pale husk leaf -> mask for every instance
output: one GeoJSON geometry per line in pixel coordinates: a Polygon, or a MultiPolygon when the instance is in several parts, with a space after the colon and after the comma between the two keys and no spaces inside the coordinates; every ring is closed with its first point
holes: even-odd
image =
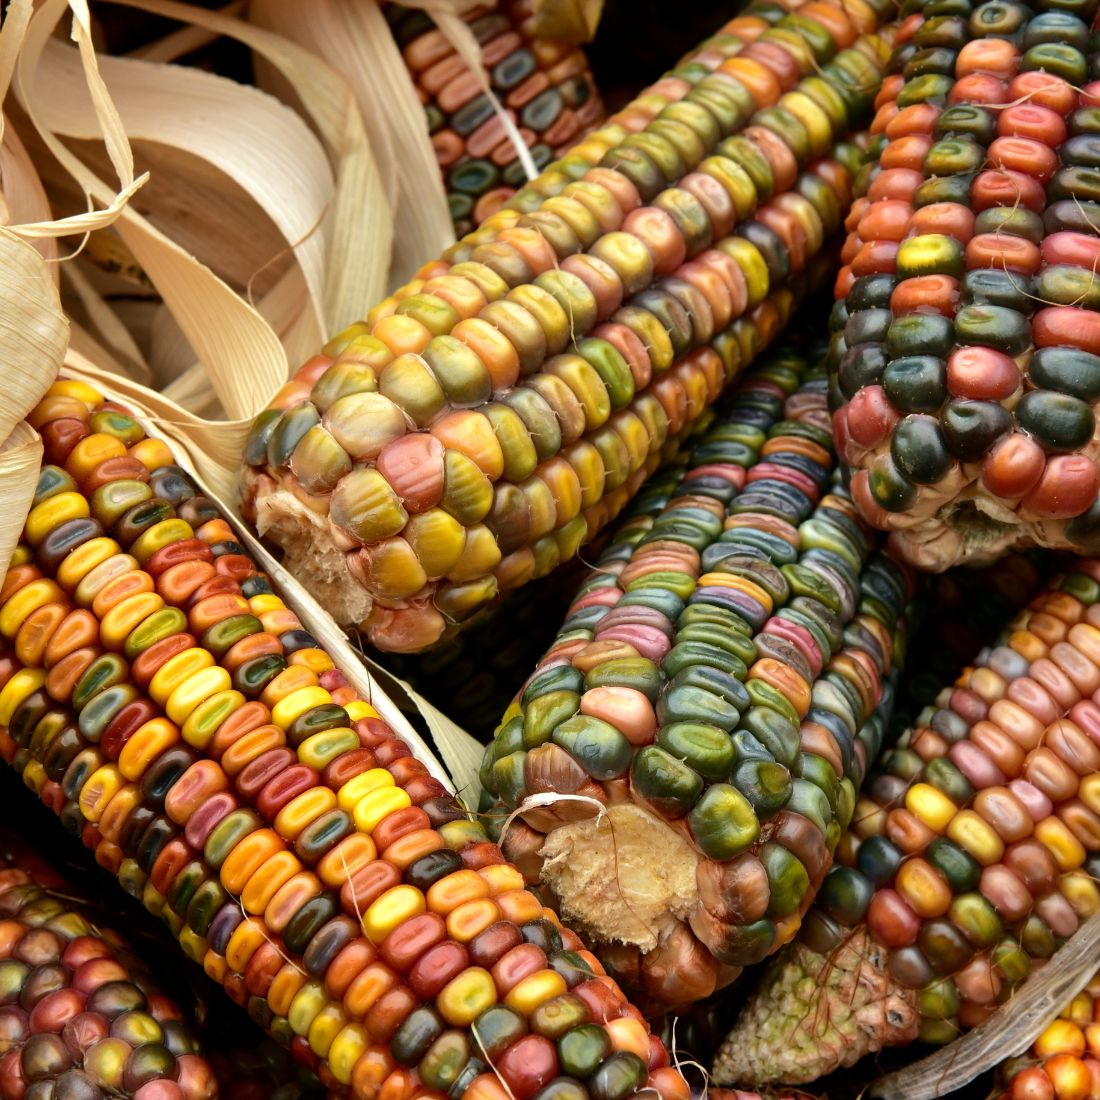
{"type": "Polygon", "coordinates": [[[62,311],[57,289],[42,255],[7,228],[0,228],[0,360],[4,365],[4,396],[0,404],[0,438],[5,441],[0,448],[0,565],[5,572],[18,539],[36,486],[43,448],[37,434],[23,419],[43,396],[57,374],[68,340],[68,323],[62,311]]]}
{"type": "Polygon", "coordinates": [[[401,55],[378,4],[361,0],[317,0],[306,6],[294,0],[252,0],[250,18],[307,47],[325,59],[346,78],[357,99],[382,175],[382,182],[394,219],[393,255],[388,277],[388,289],[407,281],[425,260],[439,254],[454,238],[453,226],[425,115],[401,55]]]}

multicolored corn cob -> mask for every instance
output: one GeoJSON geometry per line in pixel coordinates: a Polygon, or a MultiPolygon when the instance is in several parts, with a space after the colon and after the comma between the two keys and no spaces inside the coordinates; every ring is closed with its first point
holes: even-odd
{"type": "Polygon", "coordinates": [[[2,835],[0,841],[0,1096],[5,1100],[104,1100],[124,1097],[139,1100],[213,1100],[219,1095],[216,1078],[175,1005],[155,989],[149,976],[116,934],[98,926],[87,909],[74,902],[66,883],[57,874],[2,835]]]}
{"type": "Polygon", "coordinates": [[[740,345],[764,346],[788,312],[791,277],[808,269],[847,206],[851,172],[862,153],[839,141],[860,111],[885,59],[883,39],[863,36],[842,9],[825,2],[762,31],[760,17],[746,17],[756,54],[721,63],[705,50],[688,92],[531,215],[502,211],[449,253],[308,362],[259,417],[245,449],[241,504],[247,519],[283,550],[286,564],[344,624],[357,624],[381,650],[422,650],[504,592],[547,574],[610,520],[654,469],[665,438],[698,416],[748,358],[740,345]]]}
{"type": "Polygon", "coordinates": [[[958,561],[987,559],[1012,547],[1035,544],[1095,552],[1100,534],[1100,437],[1094,416],[1100,388],[1100,289],[1094,284],[1100,251],[1099,100],[1100,55],[1094,52],[1094,1],[1003,3],[910,6],[896,40],[893,73],[881,88],[873,131],[889,139],[868,186],[851,211],[833,322],[832,392],[838,448],[853,471],[852,494],[868,521],[892,534],[904,554],[919,565],[938,570],[958,561]]]}
{"type": "Polygon", "coordinates": [[[1100,562],[1081,558],[1014,621],[884,759],[861,800],[799,939],[777,958],[714,1061],[716,1082],[809,1081],[885,1046],[914,1040],[943,1044],[995,1012],[1041,960],[1048,958],[1100,904],[1100,707],[1094,698],[1100,689],[1100,562]]]}
{"type": "MultiPolygon", "coordinates": [[[[527,179],[516,151],[483,88],[426,12],[387,3],[383,9],[425,108],[433,144],[445,181],[457,236],[463,236],[506,202],[527,179]]],[[[511,0],[496,7],[475,8],[463,15],[480,46],[489,84],[530,150],[532,161],[540,169],[603,118],[603,106],[582,49],[536,36],[532,0],[511,0]]]]}
{"type": "Polygon", "coordinates": [[[1010,1060],[1000,1067],[997,1080],[1005,1087],[999,1100],[1095,1100],[1100,1097],[1100,974],[1081,993],[1074,997],[1061,1013],[1038,1037],[1024,1057],[1010,1060]]]}
{"type": "Polygon", "coordinates": [[[258,568],[214,503],[202,495],[163,441],[149,437],[128,410],[81,382],[58,381],[30,417],[44,440],[46,461],[17,555],[0,588],[0,754],[126,889],[166,922],[184,951],[337,1095],[402,1099],[446,1095],[450,1100],[623,1099],[640,1089],[686,1100],[686,1087],[662,1047],[595,958],[524,885],[522,876],[353,687],[258,568]]]}
{"type": "Polygon", "coordinates": [[[679,1005],[706,997],[793,936],[852,811],[866,762],[877,754],[890,701],[898,619],[909,596],[908,579],[889,559],[876,555],[847,498],[834,489],[823,374],[799,384],[807,363],[795,355],[779,354],[741,386],[730,408],[693,450],[690,466],[663,511],[637,518],[617,535],[574,600],[559,636],[506,714],[481,770],[484,788],[509,815],[501,844],[529,879],[552,887],[564,915],[598,943],[606,963],[655,1005],[679,1005]]]}

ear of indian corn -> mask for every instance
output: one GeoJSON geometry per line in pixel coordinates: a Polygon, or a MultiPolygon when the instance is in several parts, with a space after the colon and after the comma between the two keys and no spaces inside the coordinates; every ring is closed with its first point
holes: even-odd
{"type": "Polygon", "coordinates": [[[1092,37],[1097,4],[1084,2],[961,4],[941,13],[935,6],[910,5],[899,33],[891,74],[880,91],[874,130],[888,139],[866,191],[853,206],[834,316],[833,397],[838,448],[853,471],[852,493],[867,520],[888,531],[910,559],[933,570],[1031,543],[1094,552],[1100,527],[1100,444],[1093,413],[1100,393],[1100,317],[1095,274],[1099,245],[1094,154],[1100,130],[1092,79],[1100,74],[1092,37]]]}
{"type": "Polygon", "coordinates": [[[564,914],[600,944],[604,960],[656,1005],[684,1004],[707,996],[792,936],[851,814],[866,762],[876,756],[890,699],[897,621],[909,594],[906,575],[872,548],[846,497],[829,489],[832,466],[822,374],[799,384],[806,362],[782,353],[743,384],[729,408],[693,450],[690,466],[665,509],[627,525],[578,592],[561,631],[507,713],[482,766],[483,785],[509,815],[501,844],[530,878],[553,888],[564,914]]]}
{"type": "Polygon", "coordinates": [[[109,1096],[140,1100],[214,1100],[218,1095],[218,1083],[177,1007],[154,987],[149,975],[115,932],[99,928],[92,913],[73,900],[69,886],[53,871],[4,836],[0,838],[0,1050],[0,1096],[7,1100],[106,1100],[109,1096]]]}
{"type": "Polygon", "coordinates": [[[659,1043],[581,942],[524,887],[522,876],[355,691],[254,563],[217,508],[127,410],[81,382],[57,382],[31,417],[44,439],[46,460],[20,548],[0,590],[0,751],[26,784],[131,892],[168,924],[184,950],[271,1034],[340,1095],[491,1100],[568,1097],[619,1100],[643,1088],[686,1100],[685,1086],[659,1043]]]}
{"type": "MultiPolygon", "coordinates": [[[[525,181],[524,169],[497,113],[477,80],[426,12],[387,2],[382,8],[424,105],[433,146],[444,178],[456,232],[460,237],[498,209],[525,181]]],[[[467,25],[480,46],[489,85],[528,146],[533,163],[540,169],[602,119],[603,107],[582,49],[536,36],[531,0],[512,0],[494,10],[474,9],[467,25]]]]}
{"type": "Polygon", "coordinates": [[[1005,1087],[1000,1100],[1089,1100],[1100,1095],[1100,975],[1093,978],[1085,989],[1066,1004],[1059,1016],[1043,1030],[1023,1057],[1008,1060],[998,1070],[998,1083],[1005,1087]]]}
{"type": "MultiPolygon", "coordinates": [[[[807,14],[799,24],[766,29],[754,43],[761,55],[699,77],[695,90],[714,91],[724,107],[695,105],[694,124],[666,119],[672,133],[634,134],[537,211],[506,227],[488,224],[342,335],[306,364],[258,419],[245,450],[242,495],[245,516],[283,549],[287,565],[345,623],[358,624],[379,648],[418,651],[498,596],[554,569],[607,522],[652,471],[670,426],[698,415],[735,370],[714,348],[729,345],[746,323],[769,337],[775,326],[765,301],[811,264],[848,203],[853,146],[836,144],[857,116],[884,60],[884,41],[871,34],[844,50],[825,49],[822,70],[839,91],[826,109],[813,98],[815,57],[807,42],[831,36],[807,14]]],[[[824,4],[832,18],[853,29],[839,8],[824,4]]]]}
{"type": "Polygon", "coordinates": [[[921,1040],[941,1044],[984,1020],[1100,906],[1100,802],[1097,798],[1100,755],[1100,564],[1079,558],[1068,573],[1032,602],[893,750],[886,753],[856,812],[799,939],[777,958],[714,1061],[718,1083],[810,1080],[888,1045],[921,1040]]]}

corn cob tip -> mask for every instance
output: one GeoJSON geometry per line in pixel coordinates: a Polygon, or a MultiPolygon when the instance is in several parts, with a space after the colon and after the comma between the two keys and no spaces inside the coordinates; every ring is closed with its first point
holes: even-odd
{"type": "Polygon", "coordinates": [[[887,971],[887,953],[864,928],[856,928],[844,942],[827,954],[820,954],[802,939],[789,945],[746,1006],[715,1056],[711,1078],[718,1085],[783,1083],[801,1084],[855,1064],[859,1059],[886,1046],[912,1042],[917,1036],[919,1021],[916,992],[900,986],[887,971]]]}

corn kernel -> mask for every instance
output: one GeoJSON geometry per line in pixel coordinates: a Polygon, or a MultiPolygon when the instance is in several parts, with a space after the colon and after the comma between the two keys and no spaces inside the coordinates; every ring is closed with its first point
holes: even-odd
{"type": "Polygon", "coordinates": [[[239,924],[233,932],[226,947],[225,958],[230,969],[238,973],[243,973],[254,953],[269,940],[265,932],[258,922],[246,919],[239,924]]]}
{"type": "Polygon", "coordinates": [[[30,582],[13,594],[0,609],[0,633],[9,639],[14,637],[25,620],[35,611],[47,605],[64,599],[64,593],[54,581],[47,578],[43,578],[30,582]]]}
{"type": "Polygon", "coordinates": [[[475,871],[468,869],[460,869],[445,876],[431,885],[427,892],[426,899],[428,907],[432,912],[446,915],[464,903],[486,897],[490,891],[488,882],[475,871]]]}
{"type": "Polygon", "coordinates": [[[491,974],[481,967],[470,967],[450,981],[439,994],[436,1000],[436,1008],[447,1023],[456,1027],[466,1027],[497,1002],[497,989],[491,974]]]}
{"type": "Polygon", "coordinates": [[[311,981],[304,984],[292,1001],[287,1018],[293,1032],[303,1038],[307,1037],[314,1021],[328,1004],[330,1000],[321,982],[311,981]]]}
{"type": "Polygon", "coordinates": [[[159,668],[150,682],[148,692],[151,698],[163,708],[174,691],[201,670],[215,665],[213,655],[207,650],[195,647],[183,651],[172,657],[159,668]]]}
{"type": "Polygon", "coordinates": [[[376,719],[380,717],[378,711],[368,703],[362,700],[355,700],[346,705],[346,710],[353,723],[365,718],[371,718],[376,719]]]}
{"type": "Polygon", "coordinates": [[[154,718],[144,724],[126,741],[118,758],[118,767],[128,781],[137,782],[151,763],[164,751],[179,740],[180,736],[178,728],[166,718],[154,718]]]}
{"type": "Polygon", "coordinates": [[[330,1002],[314,1018],[309,1028],[307,1039],[313,1053],[321,1058],[326,1057],[336,1037],[349,1021],[338,1004],[330,1002]]]}
{"type": "Polygon", "coordinates": [[[176,687],[164,704],[165,712],[169,719],[178,725],[182,725],[201,703],[217,693],[231,689],[232,681],[230,673],[220,666],[210,665],[197,671],[176,687]]]}
{"type": "Polygon", "coordinates": [[[1000,860],[1004,850],[1004,843],[994,829],[976,813],[970,810],[963,810],[954,817],[947,829],[947,836],[966,851],[983,866],[988,866],[1000,860]]]}
{"type": "Polygon", "coordinates": [[[283,730],[288,729],[295,719],[315,707],[331,703],[332,698],[329,692],[318,685],[299,689],[282,698],[271,710],[271,720],[283,730]]]}
{"type": "Polygon", "coordinates": [[[25,522],[25,538],[31,545],[37,547],[52,530],[63,523],[76,519],[87,518],[90,514],[90,506],[86,497],[78,492],[63,492],[47,498],[31,509],[25,522]]]}
{"type": "Polygon", "coordinates": [[[514,986],[505,997],[505,1004],[527,1019],[545,1001],[566,992],[568,987],[563,977],[554,970],[544,969],[529,975],[514,986]]]}
{"type": "Polygon", "coordinates": [[[1060,870],[1064,872],[1074,870],[1082,866],[1087,856],[1085,849],[1064,823],[1059,818],[1049,817],[1035,825],[1034,835],[1051,853],[1060,870]]]}
{"type": "Polygon", "coordinates": [[[936,788],[926,783],[916,783],[908,791],[905,798],[906,808],[925,825],[937,833],[942,834],[958,811],[958,807],[944,794],[936,788]]]}
{"type": "Polygon", "coordinates": [[[399,885],[388,890],[369,907],[362,917],[362,923],[365,934],[374,943],[381,943],[390,932],[404,922],[425,912],[426,906],[424,896],[420,890],[408,885],[399,885]]]}
{"type": "Polygon", "coordinates": [[[330,1072],[340,1084],[349,1085],[352,1079],[352,1073],[356,1064],[369,1047],[370,1043],[368,1033],[357,1023],[348,1023],[335,1037],[328,1050],[328,1060],[330,1072]]]}
{"type": "Polygon", "coordinates": [[[352,813],[356,806],[364,796],[380,788],[394,786],[395,782],[391,773],[383,768],[375,768],[362,773],[343,785],[338,792],[338,800],[339,808],[345,812],[352,813]]]}
{"type": "Polygon", "coordinates": [[[28,697],[45,685],[47,675],[43,669],[19,669],[0,690],[0,726],[8,726],[15,711],[28,697]]]}
{"type": "Polygon", "coordinates": [[[370,833],[390,814],[411,805],[412,801],[407,792],[395,786],[381,787],[363,797],[356,805],[352,813],[353,818],[358,829],[370,833]]]}

